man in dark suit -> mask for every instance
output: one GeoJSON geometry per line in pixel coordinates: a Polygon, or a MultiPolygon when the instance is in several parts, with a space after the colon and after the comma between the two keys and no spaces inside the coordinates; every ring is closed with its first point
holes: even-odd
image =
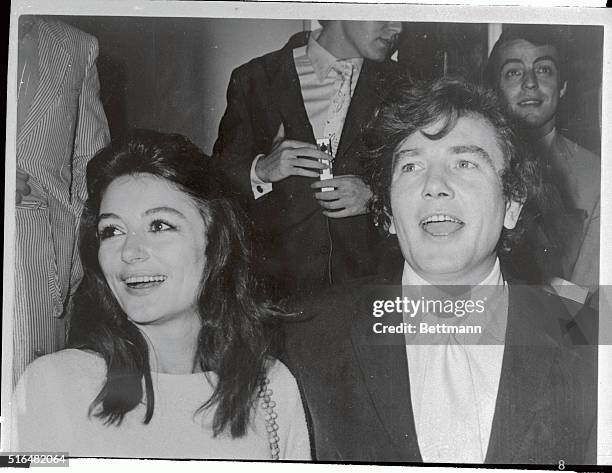
{"type": "MultiPolygon", "coordinates": [[[[297,378],[309,413],[315,459],[325,461],[361,461],[374,462],[587,464],[596,461],[596,346],[577,346],[579,332],[563,300],[536,287],[507,284],[498,260],[508,255],[520,231],[522,206],[534,181],[533,164],[525,160],[502,106],[492,92],[461,82],[439,81],[422,89],[398,82],[389,93],[364,138],[370,152],[366,180],[373,192],[372,210],[380,226],[397,235],[404,259],[403,272],[366,280],[302,305],[302,318],[287,325],[287,362],[297,378]]],[[[585,308],[578,319],[596,316],[585,308]]]]}
{"type": "Polygon", "coordinates": [[[599,157],[563,136],[556,128],[557,110],[568,88],[567,29],[554,25],[508,25],[494,46],[487,65],[487,77],[490,85],[498,91],[511,113],[521,125],[521,132],[536,153],[544,171],[544,180],[551,182],[552,189],[560,198],[561,210],[556,212],[546,207],[552,196],[547,195],[538,209],[540,215],[529,232],[530,250],[520,264],[523,270],[519,277],[547,279],[561,278],[580,286],[567,293],[568,286],[558,286],[563,294],[583,301],[588,292],[592,294],[598,290],[599,260],[600,182],[600,161],[599,157]]]}
{"type": "Polygon", "coordinates": [[[366,213],[366,204],[372,193],[359,176],[362,170],[358,157],[362,146],[360,131],[379,101],[381,81],[395,68],[389,57],[401,28],[400,22],[350,21],[322,21],[323,29],[294,35],[282,49],[252,60],[233,71],[227,93],[227,108],[221,122],[213,156],[236,194],[243,200],[254,224],[258,253],[257,270],[268,286],[271,296],[276,299],[298,292],[308,293],[344,280],[376,273],[382,242],[366,213]],[[320,173],[332,170],[333,180],[319,181],[320,173]],[[325,151],[321,151],[316,144],[325,141],[325,151]]]}

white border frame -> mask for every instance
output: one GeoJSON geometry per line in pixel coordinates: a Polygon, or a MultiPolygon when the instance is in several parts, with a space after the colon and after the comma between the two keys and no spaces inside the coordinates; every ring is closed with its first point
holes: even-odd
{"type": "MultiPolygon", "coordinates": [[[[600,285],[612,285],[612,199],[609,194],[612,187],[612,163],[604,151],[612,149],[612,43],[612,10],[578,7],[584,1],[545,2],[546,6],[508,6],[508,3],[530,5],[531,1],[488,1],[485,7],[482,2],[464,0],[461,5],[425,5],[414,0],[392,0],[385,4],[357,3],[341,0],[335,3],[317,2],[195,2],[112,0],[64,0],[60,2],[33,0],[22,1],[14,0],[11,5],[9,45],[10,44],[7,84],[7,117],[16,117],[16,88],[17,18],[24,14],[50,14],[100,16],[148,16],[179,17],[301,19],[307,21],[313,18],[329,19],[338,18],[371,20],[393,18],[397,20],[468,23],[542,23],[603,25],[605,29],[604,34],[602,94],[602,137],[601,210],[600,285]],[[570,7],[551,7],[556,3],[570,7]]],[[[6,451],[8,436],[6,417],[10,410],[11,384],[3,381],[11,378],[14,251],[15,213],[15,122],[6,120],[6,132],[4,234],[4,247],[2,343],[3,348],[2,365],[3,380],[1,412],[5,417],[0,419],[2,423],[0,451],[6,451]]],[[[601,345],[599,349],[598,464],[612,464],[612,345],[601,345]]],[[[600,333],[612,333],[612,319],[603,317],[600,321],[600,333]]],[[[590,7],[601,7],[605,2],[592,0],[585,3],[590,7]]],[[[260,466],[268,472],[273,465],[257,464],[256,469],[260,466]]]]}

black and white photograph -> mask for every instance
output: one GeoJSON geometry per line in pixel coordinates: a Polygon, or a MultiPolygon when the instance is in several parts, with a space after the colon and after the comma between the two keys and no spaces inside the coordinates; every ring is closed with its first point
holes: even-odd
{"type": "Polygon", "coordinates": [[[612,171],[602,157],[611,145],[610,124],[612,14],[604,8],[467,6],[290,2],[88,1],[58,3],[25,0],[12,3],[7,88],[0,457],[3,465],[64,466],[83,459],[221,460],[332,465],[478,466],[567,470],[612,464],[612,290],[610,205],[604,196],[612,171]]]}

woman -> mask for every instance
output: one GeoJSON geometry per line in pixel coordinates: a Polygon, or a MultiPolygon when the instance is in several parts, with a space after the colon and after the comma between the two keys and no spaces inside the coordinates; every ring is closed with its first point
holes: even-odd
{"type": "Polygon", "coordinates": [[[81,222],[80,250],[85,276],[76,296],[68,349],[40,358],[29,366],[16,389],[14,401],[14,451],[63,451],[75,456],[230,458],[243,459],[310,459],[304,412],[295,381],[283,364],[275,360],[276,342],[273,309],[256,302],[249,267],[249,248],[239,208],[223,196],[221,186],[206,157],[182,136],[138,131],[123,145],[102,150],[89,164],[87,177],[89,197],[81,222]]]}

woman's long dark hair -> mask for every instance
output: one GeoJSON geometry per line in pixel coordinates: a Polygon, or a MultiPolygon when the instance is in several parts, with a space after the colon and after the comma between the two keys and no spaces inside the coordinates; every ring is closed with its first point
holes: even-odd
{"type": "Polygon", "coordinates": [[[212,397],[203,404],[202,409],[216,407],[212,430],[216,436],[229,427],[232,437],[244,436],[251,416],[253,401],[268,358],[277,354],[278,343],[274,309],[255,297],[256,290],[250,269],[250,246],[243,212],[234,202],[224,196],[223,185],[207,157],[187,139],[179,135],[137,130],[127,140],[100,151],[88,165],[87,174],[88,198],[80,225],[80,253],[84,270],[84,277],[75,297],[68,343],[69,347],[93,350],[104,358],[107,368],[106,382],[90,407],[90,413],[110,424],[120,425],[125,415],[139,404],[145,394],[146,404],[145,424],[151,420],[154,408],[154,398],[146,339],[138,328],[129,320],[114,297],[102,273],[98,259],[99,239],[97,233],[97,221],[104,192],[113,180],[123,175],[148,174],[168,181],[191,197],[206,225],[207,236],[206,261],[198,302],[202,326],[198,339],[195,361],[203,371],[214,371],[217,379],[212,397]],[[145,393],[141,387],[144,378],[145,393]]]}

